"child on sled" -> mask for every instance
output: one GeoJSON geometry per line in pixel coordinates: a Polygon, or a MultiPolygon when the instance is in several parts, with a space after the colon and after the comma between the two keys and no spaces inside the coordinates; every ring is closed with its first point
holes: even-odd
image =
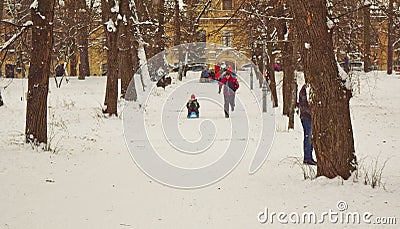
{"type": "Polygon", "coordinates": [[[188,114],[187,117],[190,118],[199,118],[199,111],[200,105],[197,100],[194,94],[192,94],[190,99],[187,103],[186,106],[188,110],[188,114]]]}

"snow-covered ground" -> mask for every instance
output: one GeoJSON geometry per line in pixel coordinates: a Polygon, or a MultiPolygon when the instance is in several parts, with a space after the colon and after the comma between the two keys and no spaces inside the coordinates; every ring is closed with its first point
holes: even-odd
{"type": "MultiPolygon", "coordinates": [[[[247,172],[252,157],[246,154],[237,167],[227,176],[214,184],[198,189],[177,189],[162,185],[145,175],[133,161],[125,142],[121,117],[104,118],[101,110],[104,97],[106,77],[89,77],[83,81],[72,78],[57,89],[51,79],[49,99],[49,134],[54,152],[43,151],[24,143],[24,132],[27,80],[14,79],[6,90],[2,90],[5,106],[0,107],[0,228],[223,228],[252,228],[283,227],[274,213],[284,212],[288,215],[283,221],[289,221],[288,226],[305,227],[322,227],[318,225],[302,223],[298,226],[290,222],[289,214],[294,220],[297,213],[301,216],[305,212],[314,212],[319,218],[325,212],[337,212],[341,214],[348,212],[371,213],[371,224],[330,223],[327,215],[324,226],[333,228],[376,227],[377,217],[396,217],[397,225],[385,225],[390,228],[398,228],[400,213],[400,158],[399,154],[400,144],[400,75],[387,76],[382,72],[372,72],[367,75],[358,74],[358,89],[351,101],[352,120],[357,154],[362,163],[361,174],[358,179],[352,178],[348,180],[319,178],[312,180],[303,178],[302,167],[295,163],[296,158],[302,159],[302,128],[297,115],[293,131],[286,131],[287,119],[281,115],[281,108],[275,109],[276,133],[269,156],[259,171],[252,175],[247,172]],[[383,186],[374,188],[364,184],[365,173],[372,171],[376,160],[380,169],[387,159],[382,175],[383,186]],[[347,204],[347,210],[339,212],[338,201],[341,208],[347,204]],[[266,215],[270,216],[265,224],[260,223],[266,215]]],[[[219,107],[212,103],[199,99],[201,106],[201,114],[214,122],[216,128],[223,128],[228,123],[219,107]]],[[[199,137],[196,131],[191,132],[202,120],[184,120],[185,112],[184,108],[179,123],[183,136],[199,137]]],[[[165,89],[157,89],[152,98],[163,98],[164,94],[180,87],[179,83],[165,89]]],[[[145,119],[150,131],[158,114],[150,109],[145,119]]],[[[154,147],[163,149],[168,154],[163,141],[152,141],[154,147]]],[[[216,159],[215,154],[192,163],[204,163],[216,159]]],[[[189,98],[190,92],[186,91],[175,97],[185,101],[189,98]]],[[[245,88],[240,87],[237,97],[245,98],[245,88]]],[[[217,93],[217,84],[203,85],[217,93]]],[[[228,137],[223,133],[215,138],[221,142],[228,137]]],[[[231,114],[234,119],[239,110],[231,114]]]]}

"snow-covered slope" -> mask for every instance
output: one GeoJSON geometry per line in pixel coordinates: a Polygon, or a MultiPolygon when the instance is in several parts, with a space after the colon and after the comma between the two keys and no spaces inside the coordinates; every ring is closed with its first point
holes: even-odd
{"type": "MultiPolygon", "coordinates": [[[[304,180],[302,168],[294,162],[296,158],[302,159],[302,130],[299,117],[296,117],[295,130],[286,131],[286,118],[281,116],[281,107],[275,110],[276,131],[271,150],[261,169],[251,176],[248,172],[252,154],[246,154],[235,169],[220,181],[199,189],[177,189],[162,185],[145,175],[133,161],[125,143],[122,117],[104,118],[101,112],[104,95],[106,78],[100,77],[89,77],[82,81],[72,78],[58,90],[51,81],[49,100],[49,135],[53,137],[52,147],[56,149],[56,153],[35,149],[24,143],[24,123],[26,102],[24,96],[27,86],[27,80],[14,79],[10,86],[2,92],[5,106],[0,107],[0,228],[242,228],[282,227],[276,215],[265,224],[259,223],[258,216],[261,211],[293,213],[315,212],[319,218],[323,212],[335,211],[340,213],[337,205],[339,201],[346,201],[347,212],[372,213],[371,222],[378,217],[399,217],[400,207],[400,157],[398,153],[400,146],[400,76],[388,76],[380,72],[372,72],[367,75],[363,74],[358,75],[359,88],[351,102],[352,119],[357,155],[364,165],[357,183],[353,178],[349,180],[318,178],[314,180],[304,180]],[[366,172],[372,169],[377,157],[379,168],[388,159],[382,175],[383,187],[372,188],[363,184],[366,172]]],[[[224,118],[220,107],[210,102],[200,100],[204,96],[196,83],[193,90],[198,92],[202,115],[213,122],[218,132],[219,145],[214,153],[195,161],[170,157],[174,162],[192,166],[203,165],[218,158],[218,149],[224,148],[224,138],[228,141],[233,137],[223,130],[229,121],[224,118]]],[[[197,127],[202,120],[185,120],[185,108],[176,112],[183,112],[177,122],[183,135],[194,140],[200,137],[197,127]]],[[[167,93],[177,91],[188,79],[181,83],[176,83],[165,90],[157,88],[151,98],[155,101],[167,93]]],[[[325,226],[333,228],[366,228],[366,224],[333,224],[325,217],[325,226]]],[[[149,106],[146,124],[150,132],[152,126],[159,118],[159,113],[151,111],[149,106]]],[[[167,157],[169,152],[164,140],[151,142],[167,157]]],[[[222,102],[222,96],[217,95],[217,84],[206,84],[207,91],[216,93],[216,101],[222,102]]],[[[185,101],[189,98],[191,91],[183,91],[173,97],[185,101]]],[[[237,97],[247,100],[243,79],[237,97]]],[[[256,119],[258,110],[242,107],[256,119]]],[[[309,224],[294,225],[287,216],[288,226],[309,227],[309,224]]],[[[257,146],[249,141],[249,151],[257,146]]],[[[255,96],[261,96],[260,91],[256,88],[255,96]]],[[[241,111],[235,111],[231,116],[239,115],[241,111]]],[[[321,227],[312,223],[311,227],[321,227]]],[[[247,73],[241,72],[244,79],[247,73]]]]}

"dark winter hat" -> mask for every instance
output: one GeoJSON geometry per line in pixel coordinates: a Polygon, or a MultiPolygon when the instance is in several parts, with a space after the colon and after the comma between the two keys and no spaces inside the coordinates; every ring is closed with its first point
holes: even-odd
{"type": "Polygon", "coordinates": [[[193,100],[196,98],[194,93],[193,95],[192,93],[191,98],[193,100]]]}

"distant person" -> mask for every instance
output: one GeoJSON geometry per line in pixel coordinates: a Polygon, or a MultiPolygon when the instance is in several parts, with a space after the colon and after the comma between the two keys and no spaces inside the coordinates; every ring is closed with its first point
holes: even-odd
{"type": "Polygon", "coordinates": [[[313,165],[317,165],[317,163],[312,157],[313,148],[312,139],[312,131],[311,112],[307,97],[306,86],[304,83],[299,93],[299,101],[298,106],[300,110],[300,117],[303,129],[304,134],[303,145],[304,157],[303,162],[304,164],[313,165]]]}
{"type": "Polygon", "coordinates": [[[207,67],[204,67],[201,74],[201,78],[209,78],[209,72],[207,67]]]}
{"type": "Polygon", "coordinates": [[[219,65],[215,65],[214,67],[215,75],[215,79],[218,80],[220,76],[220,69],[221,69],[219,65]]]}
{"type": "Polygon", "coordinates": [[[211,79],[212,80],[216,80],[216,78],[215,69],[211,69],[209,74],[211,75],[209,76],[211,79]]]}
{"type": "Polygon", "coordinates": [[[4,104],[1,93],[1,88],[0,90],[0,107],[4,105],[4,104]]]}
{"type": "Polygon", "coordinates": [[[232,77],[231,73],[232,72],[226,71],[220,76],[222,77],[220,80],[219,85],[219,89],[218,93],[221,93],[222,86],[223,87],[224,103],[224,108],[225,118],[229,118],[229,108],[231,108],[231,111],[234,111],[235,103],[235,93],[238,88],[239,88],[239,84],[236,78],[232,77]]]}
{"type": "Polygon", "coordinates": [[[187,103],[186,106],[188,110],[188,114],[187,117],[190,118],[192,117],[192,113],[194,112],[196,116],[196,118],[199,118],[199,111],[200,105],[195,96],[195,94],[192,94],[190,99],[187,103]]]}
{"type": "Polygon", "coordinates": [[[64,65],[62,64],[58,64],[56,67],[55,72],[56,70],[56,77],[60,77],[64,76],[65,72],[64,65]]]}

